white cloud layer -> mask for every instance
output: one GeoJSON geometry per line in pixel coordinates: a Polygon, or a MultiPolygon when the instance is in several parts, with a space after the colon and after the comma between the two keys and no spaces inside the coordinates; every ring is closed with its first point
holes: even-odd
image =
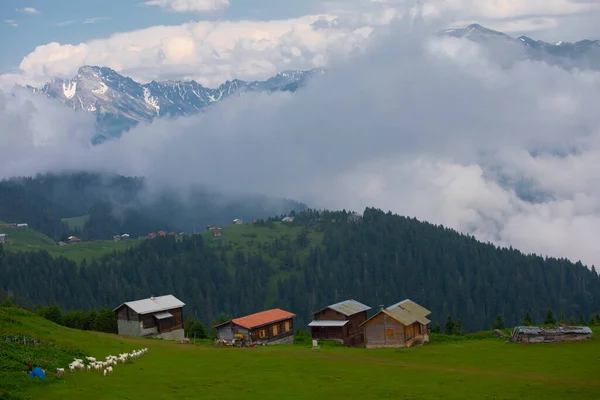
{"type": "Polygon", "coordinates": [[[17,7],[17,11],[18,11],[25,14],[32,15],[40,15],[41,13],[40,11],[32,7],[26,7],[19,9],[17,7]]]}
{"type": "Polygon", "coordinates": [[[187,13],[203,13],[213,11],[221,10],[228,7],[230,4],[230,0],[150,0],[145,2],[146,5],[153,6],[158,6],[172,12],[187,13]]]}
{"type": "MultiPolygon", "coordinates": [[[[202,183],[221,188],[255,192],[304,200],[317,207],[360,209],[373,206],[445,225],[503,245],[511,245],[524,250],[600,265],[600,250],[596,239],[600,233],[600,130],[600,73],[570,72],[526,60],[507,70],[486,59],[485,54],[475,43],[449,38],[438,41],[428,36],[431,26],[395,27],[388,39],[375,38],[365,55],[333,63],[330,72],[295,94],[249,95],[220,102],[212,111],[194,117],[160,121],[131,130],[122,139],[91,148],[86,141],[93,121],[89,115],[71,112],[48,100],[23,93],[0,96],[0,147],[6,150],[0,162],[0,173],[7,176],[83,168],[105,170],[132,175],[146,175],[153,183],[181,185],[202,183]]],[[[183,37],[171,50],[182,59],[194,49],[183,37]]]]}
{"type": "MultiPolygon", "coordinates": [[[[391,23],[407,16],[424,18],[438,23],[430,29],[435,29],[478,22],[495,29],[511,32],[545,31],[550,37],[561,32],[566,36],[557,40],[570,40],[574,31],[588,38],[600,37],[600,26],[594,22],[600,19],[600,3],[596,0],[450,0],[427,0],[416,2],[409,0],[349,0],[327,2],[323,13],[282,20],[256,21],[203,21],[174,26],[157,26],[130,32],[116,33],[107,38],[101,38],[78,44],[63,44],[54,42],[39,46],[25,56],[19,66],[20,74],[0,75],[0,88],[17,82],[39,85],[55,77],[71,78],[83,64],[110,67],[139,81],[170,79],[194,79],[205,85],[215,86],[228,79],[263,79],[285,69],[302,69],[328,65],[332,59],[362,49],[374,31],[385,31],[391,23]],[[589,19],[587,23],[572,18],[577,16],[589,19]]],[[[144,3],[179,12],[201,12],[229,6],[229,0],[152,0],[144,3]]],[[[88,19],[89,24],[99,20],[88,19]]]]}
{"type": "Polygon", "coordinates": [[[265,21],[206,21],[190,23],[179,26],[159,26],[132,32],[116,34],[107,39],[96,40],[76,45],[62,44],[54,42],[38,47],[20,63],[21,79],[38,85],[54,77],[73,77],[81,65],[94,65],[107,66],[141,81],[174,78],[195,79],[204,84],[217,85],[228,79],[240,78],[245,79],[265,78],[287,68],[311,68],[327,64],[332,57],[350,53],[365,43],[371,31],[367,29],[342,28],[320,29],[312,25],[319,21],[327,21],[330,17],[324,15],[285,20],[265,21]]]}

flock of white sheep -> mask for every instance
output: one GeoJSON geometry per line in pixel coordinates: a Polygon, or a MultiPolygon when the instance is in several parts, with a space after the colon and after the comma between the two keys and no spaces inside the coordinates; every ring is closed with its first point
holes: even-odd
{"type": "MultiPolygon", "coordinates": [[[[119,357],[110,355],[105,358],[105,361],[97,361],[97,359],[93,357],[85,357],[86,361],[82,359],[74,359],[74,361],[70,363],[68,367],[71,373],[80,370],[103,372],[104,377],[113,372],[113,367],[120,363],[124,363],[128,361],[139,357],[146,354],[148,351],[147,347],[140,350],[135,350],[130,353],[119,354],[119,357]]],[[[57,376],[64,376],[65,368],[57,368],[57,376]]]]}

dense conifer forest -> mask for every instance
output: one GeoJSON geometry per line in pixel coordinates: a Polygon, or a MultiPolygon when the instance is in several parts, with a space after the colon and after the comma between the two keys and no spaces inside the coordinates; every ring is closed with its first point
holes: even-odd
{"type": "MultiPolygon", "coordinates": [[[[293,224],[302,227],[297,235],[278,239],[244,251],[218,242],[207,243],[201,234],[180,238],[169,237],[143,241],[139,246],[79,265],[64,258],[53,259],[47,252],[13,253],[0,249],[0,287],[19,304],[32,307],[36,305],[57,305],[65,311],[112,308],[125,301],[156,295],[173,294],[185,302],[184,313],[193,316],[208,326],[222,315],[240,316],[272,307],[281,307],[297,314],[297,327],[302,328],[310,321],[311,313],[326,305],[352,297],[376,309],[380,304],[388,305],[408,297],[432,310],[433,324],[444,326],[449,316],[460,322],[465,331],[489,329],[502,314],[505,326],[519,325],[527,314],[534,323],[543,323],[549,309],[567,318],[586,319],[600,311],[600,281],[595,269],[565,260],[523,254],[517,250],[497,247],[445,228],[368,208],[361,218],[346,212],[326,212],[308,211],[297,214],[293,224]],[[322,241],[308,240],[313,232],[319,232],[322,241]]],[[[273,222],[267,221],[252,229],[269,230],[273,222]]]]}

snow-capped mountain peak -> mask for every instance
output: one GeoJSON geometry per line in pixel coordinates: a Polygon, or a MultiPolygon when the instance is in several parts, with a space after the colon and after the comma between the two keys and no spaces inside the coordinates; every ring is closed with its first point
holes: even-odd
{"type": "Polygon", "coordinates": [[[55,79],[40,88],[29,88],[35,92],[60,101],[73,109],[95,113],[98,123],[99,133],[103,136],[116,136],[141,122],[149,122],[158,117],[172,117],[190,115],[200,112],[203,108],[234,95],[241,95],[250,91],[295,91],[314,75],[324,74],[324,69],[315,69],[307,71],[284,71],[265,81],[248,82],[237,79],[228,81],[213,89],[205,87],[194,81],[155,81],[145,84],[141,84],[106,67],[90,66],[82,66],[71,80],[55,79]]]}

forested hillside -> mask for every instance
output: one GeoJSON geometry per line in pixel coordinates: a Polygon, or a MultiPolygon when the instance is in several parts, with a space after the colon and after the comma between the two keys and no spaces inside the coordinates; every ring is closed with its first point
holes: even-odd
{"type": "Polygon", "coordinates": [[[408,297],[431,309],[434,323],[443,323],[448,315],[461,320],[467,330],[487,329],[500,313],[508,325],[519,324],[527,312],[540,323],[548,310],[578,319],[582,313],[586,318],[600,310],[600,281],[596,271],[568,261],[523,254],[514,249],[501,249],[448,229],[368,208],[362,218],[343,212],[306,212],[298,214],[286,235],[282,224],[271,221],[251,226],[233,226],[225,228],[222,240],[208,235],[194,235],[184,239],[170,237],[144,241],[138,246],[79,266],[65,259],[53,259],[47,252],[19,253],[0,252],[0,286],[20,304],[29,306],[55,304],[66,310],[117,306],[121,302],[153,295],[174,294],[187,304],[184,310],[208,324],[223,314],[239,316],[269,307],[280,307],[297,313],[298,328],[309,322],[311,312],[331,303],[346,299],[350,295],[376,309],[379,304],[388,305],[408,297]]]}
{"type": "Polygon", "coordinates": [[[190,187],[184,194],[169,188],[158,189],[149,187],[143,178],[91,173],[75,173],[71,174],[50,174],[0,181],[0,221],[11,222],[24,222],[55,240],[63,240],[72,233],[86,240],[107,240],[118,234],[127,233],[134,237],[146,235],[151,232],[160,230],[194,232],[202,229],[208,224],[228,224],[235,218],[251,219],[268,217],[272,215],[306,209],[305,205],[294,201],[250,194],[240,194],[226,196],[198,187],[190,187]],[[86,216],[83,228],[70,228],[62,219],[86,216]]]}

